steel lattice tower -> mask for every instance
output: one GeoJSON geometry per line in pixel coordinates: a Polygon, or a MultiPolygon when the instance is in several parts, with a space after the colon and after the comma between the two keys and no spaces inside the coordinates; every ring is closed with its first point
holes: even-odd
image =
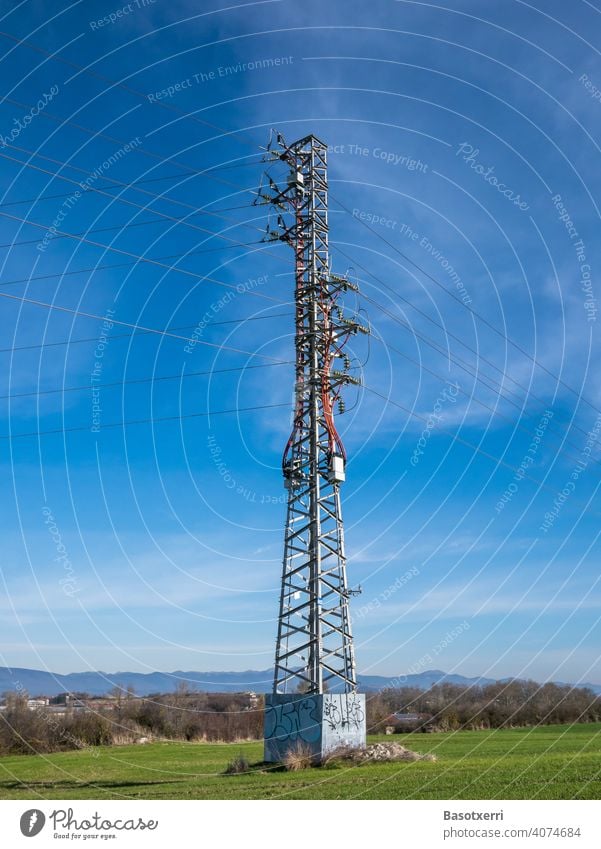
{"type": "Polygon", "coordinates": [[[349,374],[350,360],[344,348],[352,334],[368,330],[356,321],[346,318],[338,297],[346,291],[358,289],[345,278],[331,274],[328,249],[328,209],[327,146],[312,134],[288,146],[278,133],[274,148],[268,147],[267,161],[279,160],[288,167],[287,184],[282,190],[269,176],[269,193],[259,192],[258,202],[268,202],[278,209],[278,228],[268,230],[267,240],[280,239],[292,246],[295,256],[295,405],[292,431],[283,455],[283,473],[288,495],[281,594],[275,660],[274,693],[302,692],[319,695],[328,690],[349,693],[356,691],[356,672],[350,616],[345,553],[340,487],[345,478],[346,453],[334,422],[334,407],[344,410],[340,392],[344,384],[360,382],[349,374]]]}

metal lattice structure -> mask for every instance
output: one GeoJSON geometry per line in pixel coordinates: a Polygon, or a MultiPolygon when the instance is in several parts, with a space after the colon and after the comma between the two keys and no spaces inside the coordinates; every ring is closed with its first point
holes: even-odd
{"type": "Polygon", "coordinates": [[[346,452],[334,422],[334,406],[344,411],[340,391],[345,384],[360,382],[348,373],[352,363],[344,348],[351,335],[368,330],[356,321],[346,318],[338,297],[348,290],[358,289],[345,278],[330,273],[328,246],[328,209],[327,146],[312,134],[288,146],[279,133],[273,146],[269,145],[266,160],[283,163],[289,169],[283,190],[268,176],[269,192],[260,191],[257,201],[272,204],[277,210],[277,230],[268,226],[267,240],[280,239],[291,245],[295,255],[295,406],[292,432],[283,454],[283,475],[288,494],[282,581],[275,662],[274,693],[304,692],[318,695],[329,689],[348,693],[356,691],[356,673],[348,598],[355,592],[348,590],[340,489],[345,477],[346,452]]]}

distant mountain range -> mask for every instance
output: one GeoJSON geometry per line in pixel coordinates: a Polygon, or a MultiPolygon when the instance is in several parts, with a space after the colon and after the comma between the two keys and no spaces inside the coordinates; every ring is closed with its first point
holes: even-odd
{"type": "MultiPolygon", "coordinates": [[[[207,692],[234,692],[245,691],[268,692],[272,689],[273,670],[234,672],[192,672],[178,671],[171,673],[152,672],[147,674],[130,672],[105,673],[101,672],[84,672],[61,675],[39,670],[0,667],[0,692],[25,690],[32,696],[40,695],[53,696],[65,692],[86,692],[92,695],[103,695],[116,686],[125,689],[132,687],[136,695],[171,692],[182,681],[192,688],[207,692]]],[[[358,675],[359,688],[365,692],[378,690],[388,687],[410,686],[425,690],[436,684],[444,682],[463,686],[492,684],[496,679],[482,677],[470,678],[454,674],[447,674],[439,670],[431,670],[421,673],[403,676],[358,675]]],[[[577,686],[589,688],[601,696],[601,684],[582,683],[577,686]]]]}

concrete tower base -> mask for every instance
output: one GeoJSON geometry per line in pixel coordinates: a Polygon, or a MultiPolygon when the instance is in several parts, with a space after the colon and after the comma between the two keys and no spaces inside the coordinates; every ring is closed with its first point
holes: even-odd
{"type": "Polygon", "coordinates": [[[328,694],[269,694],[265,696],[264,757],[265,762],[282,762],[288,751],[301,747],[310,750],[317,762],[327,753],[341,746],[358,748],[366,746],[366,724],[365,695],[356,693],[328,694]]]}

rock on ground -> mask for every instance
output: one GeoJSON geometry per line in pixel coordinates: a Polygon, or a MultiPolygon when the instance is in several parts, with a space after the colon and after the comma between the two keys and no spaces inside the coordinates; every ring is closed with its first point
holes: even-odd
{"type": "Polygon", "coordinates": [[[345,760],[349,760],[355,763],[384,762],[409,761],[409,762],[421,760],[428,761],[435,761],[437,756],[430,754],[420,754],[406,748],[398,743],[392,742],[383,742],[373,744],[361,749],[349,749],[339,753],[339,757],[345,760]]]}

